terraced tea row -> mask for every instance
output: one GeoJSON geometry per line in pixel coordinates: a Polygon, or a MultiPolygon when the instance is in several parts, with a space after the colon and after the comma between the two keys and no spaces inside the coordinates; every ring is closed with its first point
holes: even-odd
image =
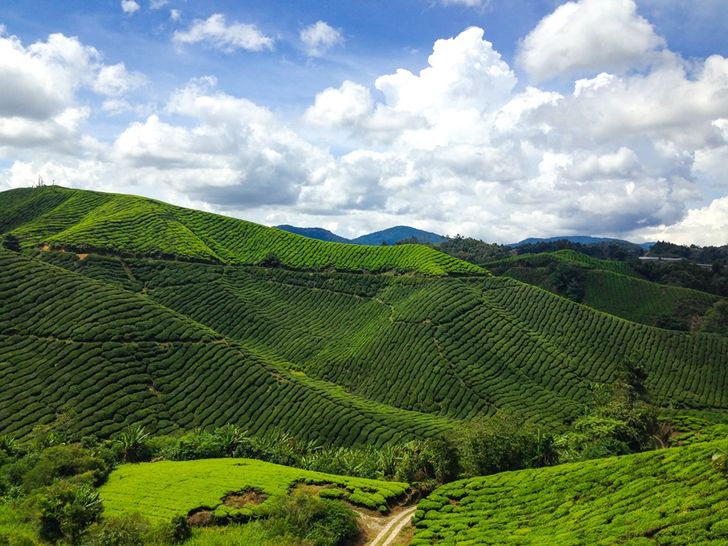
{"type": "Polygon", "coordinates": [[[480,268],[421,245],[405,245],[389,247],[375,247],[325,242],[306,238],[283,231],[232,218],[186,209],[139,197],[46,187],[42,188],[12,190],[0,193],[0,209],[5,219],[0,221],[0,232],[13,232],[27,249],[46,243],[52,248],[85,252],[89,251],[238,264],[268,263],[300,269],[328,269],[362,271],[412,271],[435,275],[454,273],[486,273],[480,268]]]}
{"type": "Polygon", "coordinates": [[[255,433],[279,427],[304,438],[347,445],[376,444],[419,436],[429,436],[445,430],[449,423],[439,418],[406,412],[352,396],[333,386],[274,366],[239,344],[189,319],[136,294],[0,249],[0,269],[5,273],[0,280],[0,383],[0,428],[5,432],[23,434],[37,424],[52,421],[58,412],[71,409],[81,432],[109,435],[134,422],[141,422],[153,430],[168,431],[235,422],[255,433]]]}
{"type": "MultiPolygon", "coordinates": [[[[641,326],[603,314],[509,279],[489,278],[437,279],[333,273],[318,274],[269,269],[127,260],[126,266],[135,286],[145,286],[145,295],[247,346],[265,359],[339,385],[360,396],[403,409],[458,418],[490,414],[502,408],[511,409],[536,422],[558,426],[580,414],[591,397],[594,382],[609,383],[623,374],[627,362],[645,365],[651,394],[657,403],[681,407],[726,408],[728,404],[725,363],[728,353],[728,340],[717,335],[685,334],[641,326]]],[[[96,275],[100,267],[90,259],[72,262],[76,271],[96,275]]]]}
{"type": "Polygon", "coordinates": [[[728,441],[724,441],[539,469],[503,473],[451,483],[441,487],[419,504],[415,517],[416,532],[411,545],[554,544],[564,545],[599,544],[728,544],[728,490],[725,476],[716,470],[710,458],[728,450],[728,441]]]}
{"type": "Polygon", "coordinates": [[[675,327],[687,330],[719,300],[717,296],[696,290],[659,284],[638,278],[628,263],[596,259],[573,251],[559,251],[549,253],[516,256],[487,265],[497,273],[558,293],[553,276],[559,273],[558,266],[576,268],[578,279],[571,281],[580,285],[581,297],[580,302],[594,308],[632,321],[654,326],[675,327]]]}

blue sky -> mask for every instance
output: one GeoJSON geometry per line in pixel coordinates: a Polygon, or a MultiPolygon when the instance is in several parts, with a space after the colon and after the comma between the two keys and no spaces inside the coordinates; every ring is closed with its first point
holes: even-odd
{"type": "Polygon", "coordinates": [[[584,233],[711,244],[728,243],[723,214],[728,212],[728,185],[721,176],[728,164],[728,106],[724,102],[728,19],[720,0],[576,0],[458,0],[255,2],[164,0],[52,1],[6,2],[0,9],[1,38],[14,54],[0,60],[0,84],[30,96],[0,103],[0,189],[31,183],[39,174],[70,186],[139,193],[266,223],[320,225],[350,236],[404,222],[450,235],[458,232],[504,243],[530,235],[584,233]]]}

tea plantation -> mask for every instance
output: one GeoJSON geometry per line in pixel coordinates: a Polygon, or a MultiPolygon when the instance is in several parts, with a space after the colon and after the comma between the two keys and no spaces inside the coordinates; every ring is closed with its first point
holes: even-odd
{"type": "Polygon", "coordinates": [[[725,476],[716,469],[711,459],[713,455],[724,453],[728,446],[727,440],[717,442],[541,469],[517,471],[450,483],[440,488],[420,503],[415,518],[417,530],[411,545],[550,544],[568,545],[595,544],[665,544],[728,544],[728,488],[725,476]]]}
{"type": "Polygon", "coordinates": [[[310,239],[279,230],[232,218],[182,208],[140,197],[66,189],[60,187],[24,188],[0,192],[0,233],[13,233],[26,249],[42,244],[81,252],[96,251],[129,255],[142,255],[166,258],[240,264],[273,263],[293,268],[368,271],[413,271],[436,275],[455,273],[485,273],[481,268],[421,245],[404,245],[389,247],[374,247],[324,242],[310,239]]]}
{"type": "MultiPolygon", "coordinates": [[[[728,409],[728,338],[713,334],[688,334],[646,327],[591,309],[514,280],[484,274],[445,276],[339,271],[310,271],[220,263],[208,263],[152,258],[32,250],[32,244],[22,254],[0,250],[2,308],[0,312],[0,379],[6,387],[0,395],[0,427],[23,435],[36,423],[48,422],[65,407],[74,407],[82,431],[107,436],[136,421],[159,433],[234,422],[254,433],[279,428],[306,439],[341,445],[384,444],[410,438],[435,436],[449,429],[453,421],[509,410],[532,422],[558,429],[582,414],[596,384],[619,380],[628,361],[641,365],[647,374],[646,384],[656,405],[709,410],[728,409]]],[[[73,217],[75,227],[83,224],[80,204],[86,203],[88,217],[96,217],[102,205],[146,203],[151,207],[168,207],[145,199],[50,188],[0,193],[10,211],[3,222],[26,241],[47,242],[41,231],[73,217]],[[24,223],[18,210],[34,219],[24,223]]],[[[133,229],[154,231],[171,214],[197,214],[172,207],[138,217],[133,229]]],[[[279,233],[253,224],[199,213],[212,226],[223,221],[267,233],[279,233]]],[[[239,248],[257,245],[253,236],[236,240],[239,248]]],[[[290,235],[305,250],[314,241],[290,235]]],[[[377,255],[388,248],[352,247],[377,255]]],[[[332,248],[349,250],[350,245],[331,244],[332,248]]]]}
{"type": "Polygon", "coordinates": [[[209,459],[205,460],[175,462],[167,461],[123,465],[113,472],[100,491],[107,515],[114,516],[141,511],[147,518],[167,521],[178,515],[186,516],[196,509],[204,508],[220,518],[232,517],[243,518],[264,514],[266,505],[277,497],[286,495],[296,486],[309,486],[323,498],[340,498],[358,506],[385,511],[388,504],[405,494],[409,484],[387,481],[380,481],[334,475],[298,469],[250,459],[209,459]],[[227,495],[239,496],[234,503],[223,501],[227,495]],[[246,493],[250,494],[250,501],[244,498],[246,493]]]}
{"type": "Polygon", "coordinates": [[[698,290],[655,283],[639,278],[627,262],[601,260],[568,250],[531,255],[527,254],[487,264],[491,271],[559,293],[554,276],[559,267],[565,267],[577,272],[581,293],[578,301],[591,307],[628,320],[654,326],[669,325],[666,319],[675,318],[684,322],[684,329],[689,329],[692,317],[704,315],[721,298],[698,290]]]}

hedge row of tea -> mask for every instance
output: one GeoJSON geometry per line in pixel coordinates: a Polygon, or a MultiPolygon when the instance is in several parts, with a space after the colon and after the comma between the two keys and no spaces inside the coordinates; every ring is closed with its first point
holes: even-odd
{"type": "Polygon", "coordinates": [[[435,275],[454,273],[486,273],[479,267],[451,257],[422,245],[404,245],[389,247],[377,247],[332,243],[310,239],[279,230],[232,218],[182,208],[140,197],[75,190],[58,187],[10,190],[0,193],[0,210],[4,211],[0,224],[0,232],[13,232],[27,249],[46,243],[52,248],[84,252],[91,251],[237,264],[270,263],[298,269],[326,269],[364,271],[411,271],[435,275]]]}
{"type": "Polygon", "coordinates": [[[415,517],[416,532],[411,545],[552,544],[568,545],[587,544],[728,544],[728,490],[725,476],[717,470],[711,460],[713,455],[728,450],[728,441],[724,441],[539,469],[510,472],[455,482],[442,486],[419,504],[415,517]]]}
{"type": "Polygon", "coordinates": [[[126,273],[111,259],[63,257],[66,267],[99,278],[119,278],[144,289],[146,296],[243,345],[268,361],[342,386],[360,397],[408,410],[457,418],[474,417],[507,408],[541,424],[559,425],[579,415],[590,400],[594,382],[607,383],[619,378],[628,362],[644,366],[648,374],[648,385],[656,403],[681,407],[728,408],[727,377],[723,364],[728,356],[728,340],[717,335],[685,334],[645,327],[603,314],[509,279],[489,278],[436,278],[340,273],[311,273],[272,269],[143,260],[125,260],[126,273]],[[104,262],[113,273],[102,274],[104,262]]]}
{"type": "Polygon", "coordinates": [[[106,516],[118,516],[139,512],[151,519],[168,521],[176,516],[186,516],[197,509],[205,508],[222,519],[229,517],[247,517],[264,513],[266,505],[277,497],[287,495],[296,485],[307,486],[323,498],[339,498],[370,509],[386,511],[389,505],[407,492],[408,484],[334,475],[288,467],[251,459],[208,459],[203,460],[176,462],[165,461],[121,466],[113,472],[100,491],[104,504],[106,516]],[[238,497],[232,502],[223,502],[229,494],[238,497]]]}
{"type": "Polygon", "coordinates": [[[572,251],[566,250],[548,253],[518,256],[487,264],[494,272],[553,291],[552,270],[560,264],[582,268],[584,296],[581,302],[591,307],[625,319],[649,325],[668,324],[664,321],[671,317],[677,321],[684,321],[687,327],[693,315],[701,316],[721,298],[714,295],[691,289],[654,283],[635,277],[629,264],[625,262],[601,260],[572,251]]]}
{"type": "Polygon", "coordinates": [[[80,432],[109,436],[130,423],[142,423],[161,432],[234,422],[254,433],[280,427],[303,438],[346,445],[377,444],[440,433],[449,423],[435,417],[406,412],[349,395],[337,387],[272,365],[245,347],[184,316],[138,295],[30,258],[0,249],[0,368],[0,430],[21,435],[37,424],[50,422],[65,408],[72,408],[80,432]]]}

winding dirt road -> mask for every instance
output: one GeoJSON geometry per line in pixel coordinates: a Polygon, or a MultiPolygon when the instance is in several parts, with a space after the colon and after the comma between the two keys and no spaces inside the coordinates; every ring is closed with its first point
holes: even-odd
{"type": "Polygon", "coordinates": [[[393,516],[389,522],[384,526],[372,540],[367,543],[367,546],[391,546],[396,538],[402,530],[410,521],[417,508],[415,505],[393,516]]]}

